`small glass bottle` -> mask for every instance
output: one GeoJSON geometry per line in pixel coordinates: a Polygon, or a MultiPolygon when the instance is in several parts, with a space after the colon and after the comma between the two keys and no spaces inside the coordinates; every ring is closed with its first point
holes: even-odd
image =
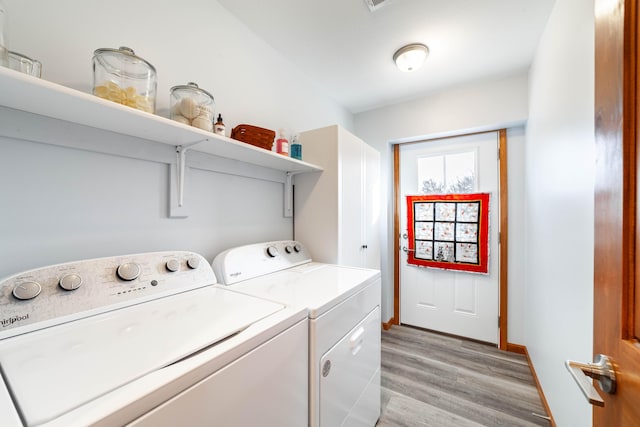
{"type": "Polygon", "coordinates": [[[222,114],[219,114],[216,120],[216,122],[214,126],[214,132],[222,136],[225,136],[225,124],[223,123],[223,119],[221,115],[222,114]]]}
{"type": "Polygon", "coordinates": [[[278,137],[276,140],[276,152],[279,154],[286,155],[284,156],[289,156],[289,142],[286,137],[283,129],[279,129],[278,133],[278,137]]]}

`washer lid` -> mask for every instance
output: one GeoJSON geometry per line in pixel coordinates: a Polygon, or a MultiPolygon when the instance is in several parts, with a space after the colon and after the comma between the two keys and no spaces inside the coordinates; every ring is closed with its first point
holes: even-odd
{"type": "Polygon", "coordinates": [[[375,270],[311,262],[274,273],[237,283],[229,286],[231,289],[286,304],[309,309],[309,317],[313,319],[318,317],[328,310],[356,293],[380,277],[380,272],[375,270]]]}
{"type": "Polygon", "coordinates": [[[127,383],[186,357],[197,351],[210,346],[246,328],[255,322],[283,309],[283,305],[232,292],[222,288],[210,286],[23,335],[0,341],[0,366],[17,406],[28,426],[38,425],[51,420],[127,383]]]}

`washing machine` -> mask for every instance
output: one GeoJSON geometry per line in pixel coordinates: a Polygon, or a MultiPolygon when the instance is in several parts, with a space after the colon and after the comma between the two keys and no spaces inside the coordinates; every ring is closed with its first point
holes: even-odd
{"type": "Polygon", "coordinates": [[[230,289],[276,302],[308,309],[309,328],[308,344],[309,352],[309,425],[313,427],[374,426],[380,415],[380,385],[381,321],[380,312],[381,290],[380,271],[313,262],[308,252],[299,241],[274,241],[237,247],[223,252],[213,259],[212,265],[218,280],[230,289]]]}
{"type": "Polygon", "coordinates": [[[306,310],[244,294],[219,286],[209,263],[201,256],[193,252],[177,251],[139,254],[78,261],[26,271],[0,281],[0,424],[5,427],[135,426],[139,427],[190,426],[236,426],[300,427],[308,423],[308,349],[300,344],[308,339],[308,322],[306,310]]]}

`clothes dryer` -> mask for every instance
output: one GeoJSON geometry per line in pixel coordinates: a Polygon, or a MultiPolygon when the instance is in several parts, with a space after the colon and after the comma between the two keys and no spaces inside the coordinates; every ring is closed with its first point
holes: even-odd
{"type": "Polygon", "coordinates": [[[359,426],[373,427],[380,415],[380,381],[381,321],[380,312],[381,286],[380,271],[313,262],[302,244],[295,241],[275,241],[232,248],[218,255],[211,263],[219,280],[233,290],[277,302],[309,309],[309,406],[310,412],[309,425],[313,427],[359,426]]]}

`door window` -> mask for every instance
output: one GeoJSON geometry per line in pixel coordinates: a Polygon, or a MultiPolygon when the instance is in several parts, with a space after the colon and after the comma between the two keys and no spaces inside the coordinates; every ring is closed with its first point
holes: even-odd
{"type": "Polygon", "coordinates": [[[421,157],[417,159],[418,187],[421,194],[471,193],[476,191],[477,187],[476,180],[476,151],[461,152],[421,157]]]}

